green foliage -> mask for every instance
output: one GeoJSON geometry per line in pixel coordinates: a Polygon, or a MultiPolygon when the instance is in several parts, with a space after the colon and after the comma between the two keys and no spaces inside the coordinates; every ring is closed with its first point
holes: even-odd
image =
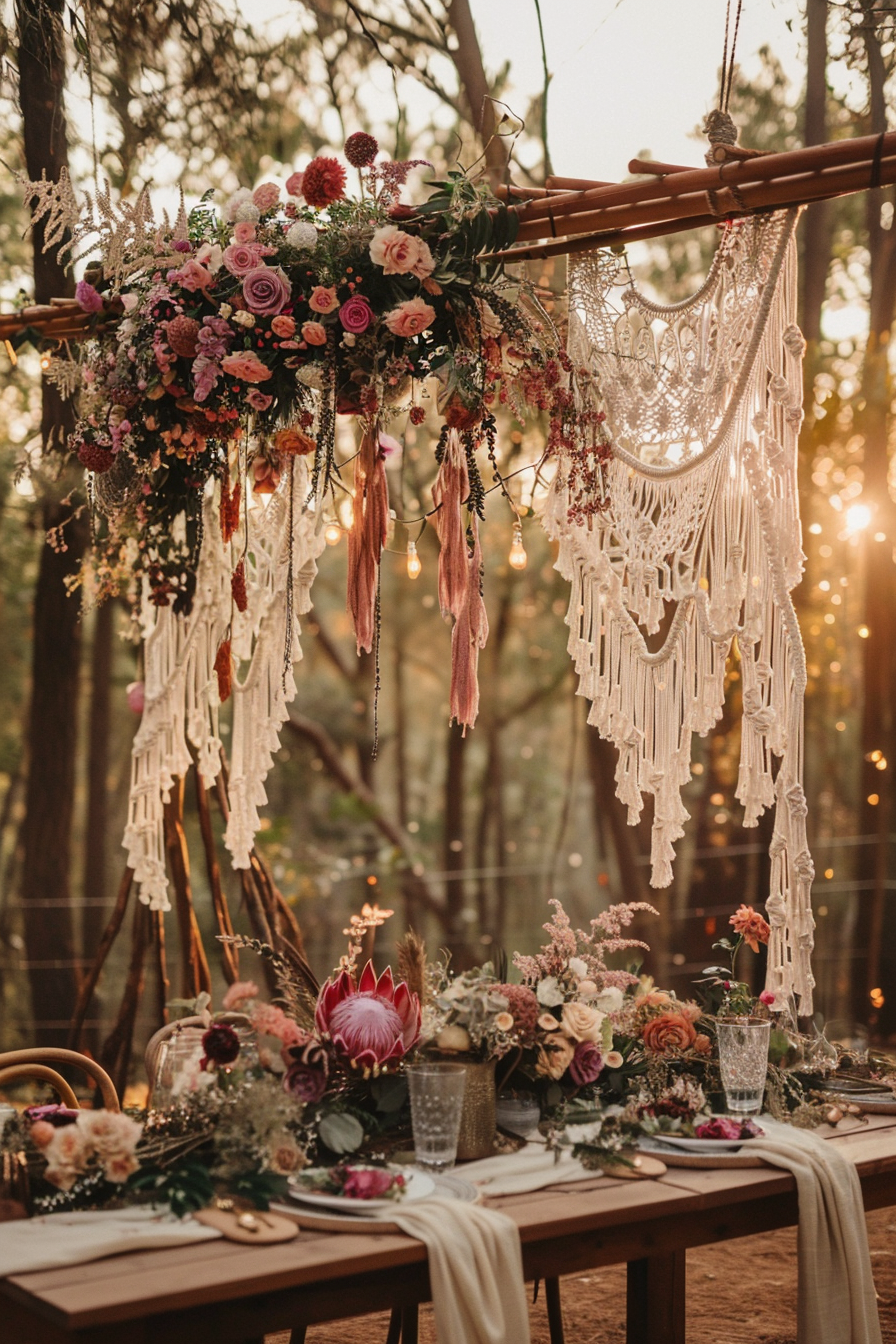
{"type": "Polygon", "coordinates": [[[128,1180],[128,1188],[135,1192],[152,1195],[154,1202],[168,1203],[176,1216],[182,1217],[208,1205],[215,1196],[214,1183],[207,1164],[198,1156],[188,1156],[171,1167],[145,1165],[128,1180]]]}
{"type": "Polygon", "coordinates": [[[341,1155],[357,1151],[363,1141],[364,1135],[364,1127],[356,1116],[345,1111],[330,1111],[319,1122],[318,1133],[323,1144],[333,1153],[341,1155]]]}

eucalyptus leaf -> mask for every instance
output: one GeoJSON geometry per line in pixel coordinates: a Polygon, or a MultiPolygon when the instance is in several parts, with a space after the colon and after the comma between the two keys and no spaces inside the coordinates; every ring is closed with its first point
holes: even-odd
{"type": "Polygon", "coordinates": [[[362,1125],[354,1116],[344,1112],[329,1112],[321,1121],[318,1129],[319,1137],[329,1150],[337,1154],[351,1153],[357,1150],[364,1138],[364,1131],[362,1125]]]}

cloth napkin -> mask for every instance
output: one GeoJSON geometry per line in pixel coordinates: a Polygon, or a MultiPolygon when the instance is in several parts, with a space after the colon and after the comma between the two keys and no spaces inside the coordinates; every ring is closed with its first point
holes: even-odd
{"type": "Polygon", "coordinates": [[[519,1232],[515,1223],[504,1214],[467,1203],[436,1199],[429,1199],[403,1204],[397,1212],[387,1211],[381,1216],[408,1235],[426,1244],[437,1337],[440,1344],[529,1344],[530,1336],[519,1232]]]}
{"type": "Polygon", "coordinates": [[[221,1237],[217,1229],[201,1225],[192,1218],[176,1219],[165,1208],[58,1213],[0,1224],[0,1278],[94,1260],[134,1250],[173,1247],[221,1237]]]}
{"type": "Polygon", "coordinates": [[[871,1266],[861,1188],[855,1165],[832,1144],[807,1131],[761,1118],[765,1136],[751,1140],[748,1151],[772,1165],[791,1171],[797,1181],[800,1218],[798,1240],[798,1344],[882,1344],[871,1266]]]}
{"type": "Polygon", "coordinates": [[[460,1177],[476,1184],[484,1197],[524,1193],[555,1185],[600,1178],[600,1170],[586,1170],[580,1161],[567,1154],[557,1158],[554,1152],[546,1150],[544,1143],[531,1142],[518,1152],[463,1164],[456,1172],[460,1177]]]}

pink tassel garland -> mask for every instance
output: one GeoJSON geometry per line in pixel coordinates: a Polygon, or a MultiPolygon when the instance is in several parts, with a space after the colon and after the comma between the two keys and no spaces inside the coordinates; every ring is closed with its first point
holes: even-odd
{"type": "Polygon", "coordinates": [[[378,440],[378,427],[374,422],[365,431],[358,456],[355,461],[353,519],[348,539],[348,605],[353,621],[358,651],[371,652],[376,632],[376,603],[380,558],[387,536],[389,516],[388,485],[378,440]]]}

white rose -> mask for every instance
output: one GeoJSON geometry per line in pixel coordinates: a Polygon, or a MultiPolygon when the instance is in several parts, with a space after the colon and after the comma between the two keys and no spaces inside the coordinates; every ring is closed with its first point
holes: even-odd
{"type": "Polygon", "coordinates": [[[545,1007],[556,1007],[564,1003],[564,995],[559,988],[557,978],[552,976],[540,981],[536,989],[536,996],[538,1003],[545,1007]]]}
{"type": "Polygon", "coordinates": [[[223,263],[223,250],[219,244],[204,243],[198,251],[196,255],[196,259],[200,264],[205,264],[210,271],[214,273],[218,271],[223,263]]]}
{"type": "Polygon", "coordinates": [[[588,969],[586,964],[583,959],[577,957],[573,957],[569,959],[567,964],[568,968],[576,977],[580,981],[586,978],[588,974],[588,969]]]}
{"type": "Polygon", "coordinates": [[[252,314],[242,309],[232,313],[232,321],[237,324],[246,327],[254,327],[257,318],[252,314]]]}

